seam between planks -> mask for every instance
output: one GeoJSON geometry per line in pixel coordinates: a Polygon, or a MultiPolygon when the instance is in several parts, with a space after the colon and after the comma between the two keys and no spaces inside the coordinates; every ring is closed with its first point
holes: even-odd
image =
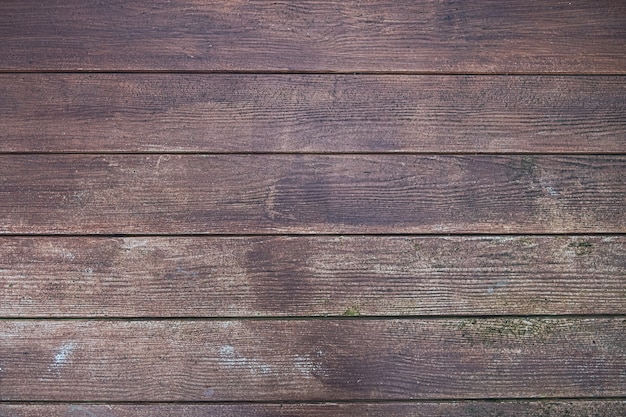
{"type": "Polygon", "coordinates": [[[500,76],[504,77],[511,76],[553,76],[558,77],[569,76],[573,77],[582,76],[596,76],[600,77],[611,76],[626,76],[626,72],[512,72],[472,72],[452,71],[448,72],[440,71],[355,71],[311,70],[307,71],[303,70],[185,70],[149,70],[145,69],[141,70],[6,70],[0,69],[0,74],[191,74],[200,74],[257,75],[324,75],[395,76],[399,75],[416,76],[500,76]]]}
{"type": "Polygon", "coordinates": [[[264,233],[235,234],[206,232],[206,233],[117,233],[109,234],[85,233],[0,233],[0,238],[18,237],[25,238],[39,238],[43,237],[54,238],[116,238],[169,237],[173,238],[212,237],[234,238],[273,237],[339,237],[343,236],[358,237],[483,237],[522,237],[526,236],[539,237],[617,237],[626,236],[625,232],[606,232],[538,233],[529,232],[521,233],[505,233],[499,232],[487,233],[483,232],[469,233],[389,233],[385,232],[377,233],[353,233],[349,232],[343,233],[276,233],[272,232],[264,233]]]}
{"type": "Polygon", "coordinates": [[[297,405],[349,404],[419,404],[436,403],[440,404],[453,403],[472,403],[476,402],[495,403],[522,402],[582,401],[588,402],[617,401],[626,401],[626,396],[597,396],[591,397],[581,396],[579,397],[514,397],[492,398],[449,398],[443,399],[439,398],[427,399],[361,399],[345,400],[341,399],[333,400],[308,400],[304,401],[292,400],[279,401],[267,400],[244,400],[222,401],[199,401],[193,400],[183,401],[80,401],[30,400],[0,400],[0,404],[23,404],[42,405],[46,404],[67,405],[75,404],[88,405],[156,405],[160,404],[211,405],[270,405],[274,404],[297,405]]]}
{"type": "Polygon", "coordinates": [[[104,316],[69,316],[57,317],[51,316],[41,317],[37,316],[13,317],[0,317],[0,321],[6,322],[11,321],[53,321],[68,322],[89,321],[112,322],[125,322],[152,321],[156,322],[173,321],[199,322],[240,321],[347,321],[358,321],[415,320],[428,321],[463,320],[474,319],[480,320],[495,319],[533,319],[537,320],[562,319],[574,320],[579,319],[626,319],[626,314],[621,313],[613,314],[541,314],[537,315],[529,314],[489,315],[485,314],[481,315],[391,315],[385,316],[381,315],[337,316],[245,316],[199,316],[195,317],[189,316],[175,316],[169,317],[147,316],[110,317],[104,316]]]}
{"type": "Polygon", "coordinates": [[[25,156],[33,156],[46,155],[53,156],[76,155],[87,155],[91,156],[104,155],[134,156],[149,155],[168,155],[201,156],[235,155],[242,156],[272,156],[276,155],[313,156],[366,156],[370,155],[393,156],[472,156],[560,156],[568,157],[585,156],[599,157],[606,156],[621,156],[626,155],[626,148],[624,151],[606,152],[531,152],[524,151],[514,152],[484,152],[480,151],[450,152],[422,151],[417,152],[409,151],[331,151],[327,152],[319,151],[225,151],[213,151],[209,152],[195,151],[140,151],[136,152],[122,151],[69,151],[65,152],[53,151],[49,152],[41,151],[0,151],[0,155],[25,156]]]}

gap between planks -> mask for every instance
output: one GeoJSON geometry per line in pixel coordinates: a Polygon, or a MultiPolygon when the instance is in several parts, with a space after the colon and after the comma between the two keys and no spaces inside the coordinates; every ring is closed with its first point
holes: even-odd
{"type": "Polygon", "coordinates": [[[469,315],[371,315],[343,316],[339,315],[315,316],[217,316],[213,317],[205,316],[174,316],[170,317],[148,316],[141,317],[137,316],[120,317],[108,316],[95,316],[75,317],[69,316],[27,317],[0,317],[0,321],[4,322],[19,321],[38,321],[71,322],[162,322],[169,321],[192,322],[229,322],[278,321],[381,321],[389,320],[400,321],[435,321],[458,320],[476,320],[507,319],[516,320],[520,319],[539,320],[562,319],[626,319],[626,315],[621,313],[613,314],[511,314],[469,315]]]}

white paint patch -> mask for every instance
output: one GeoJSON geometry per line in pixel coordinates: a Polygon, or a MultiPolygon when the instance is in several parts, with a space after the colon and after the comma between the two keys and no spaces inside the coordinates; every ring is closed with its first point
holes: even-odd
{"type": "Polygon", "coordinates": [[[493,294],[497,288],[501,288],[506,286],[507,284],[508,286],[508,281],[505,280],[497,282],[494,286],[488,288],[487,291],[489,294],[493,294]]]}
{"type": "Polygon", "coordinates": [[[76,344],[72,342],[67,343],[60,347],[54,357],[54,360],[49,370],[57,370],[69,363],[71,357],[76,347],[76,344]]]}
{"type": "Polygon", "coordinates": [[[75,259],[75,255],[70,251],[64,248],[63,247],[60,251],[60,252],[64,259],[69,260],[71,260],[70,261],[75,259]]]}
{"type": "MultiPolygon", "coordinates": [[[[322,376],[328,376],[328,373],[319,360],[315,360],[308,355],[304,356],[296,355],[293,362],[295,369],[305,376],[306,378],[310,378],[322,376]]],[[[317,356],[321,358],[323,355],[323,351],[318,351],[317,356]]]]}
{"type": "Polygon", "coordinates": [[[124,241],[122,248],[127,250],[131,250],[139,247],[143,247],[147,245],[147,240],[142,240],[130,238],[125,238],[124,241]]]}
{"type": "Polygon", "coordinates": [[[294,361],[294,365],[297,370],[301,373],[308,377],[311,377],[315,367],[312,361],[308,358],[300,356],[296,356],[294,361]]]}
{"type": "Polygon", "coordinates": [[[165,155],[160,155],[157,160],[155,168],[158,169],[162,160],[163,160],[164,156],[165,155]]]}
{"type": "Polygon", "coordinates": [[[225,345],[220,348],[220,356],[224,357],[225,356],[234,356],[234,347],[230,345],[225,345]]]}
{"type": "Polygon", "coordinates": [[[218,323],[218,327],[226,329],[231,327],[235,327],[239,325],[239,322],[227,321],[223,322],[218,323]]]}
{"type": "Polygon", "coordinates": [[[553,187],[548,186],[544,188],[550,196],[558,196],[559,194],[560,193],[553,188],[553,187]]]}
{"type": "Polygon", "coordinates": [[[247,369],[250,373],[255,374],[261,373],[262,374],[270,374],[272,370],[271,366],[256,359],[247,358],[237,354],[233,346],[229,345],[225,345],[220,348],[220,365],[230,368],[240,368],[247,369]]]}

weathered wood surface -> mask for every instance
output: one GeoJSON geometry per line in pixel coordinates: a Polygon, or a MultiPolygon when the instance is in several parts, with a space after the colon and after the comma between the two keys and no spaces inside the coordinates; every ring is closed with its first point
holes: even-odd
{"type": "Polygon", "coordinates": [[[201,237],[185,238],[159,237],[124,238],[0,237],[0,317],[239,317],[251,316],[430,315],[626,314],[626,237],[568,237],[498,237],[314,237],[201,237]]]}
{"type": "Polygon", "coordinates": [[[43,2],[7,0],[0,5],[0,417],[65,416],[81,417],[286,415],[433,416],[623,416],[626,412],[626,3],[617,1],[356,1],[160,0],[43,2]]]}
{"type": "Polygon", "coordinates": [[[626,83],[622,77],[468,76],[280,75],[167,74],[0,74],[0,152],[335,152],[361,152],[496,153],[500,152],[567,153],[626,153],[626,83]]]}
{"type": "Polygon", "coordinates": [[[57,321],[7,320],[0,322],[0,400],[111,401],[285,401],[381,399],[451,399],[626,396],[626,320],[623,316],[612,318],[578,319],[550,319],[352,320],[140,321],[57,321]]]}
{"type": "Polygon", "coordinates": [[[240,234],[269,233],[513,233],[626,232],[626,156],[426,156],[404,155],[344,155],[338,156],[290,155],[2,155],[0,159],[0,233],[154,233],[217,233],[240,234]]]}
{"type": "Polygon", "coordinates": [[[196,417],[204,417],[208,416],[225,417],[312,416],[399,417],[403,416],[424,417],[562,417],[623,417],[626,413],[626,401],[592,401],[578,400],[576,401],[507,401],[499,402],[477,401],[447,402],[354,403],[256,404],[144,404],[140,405],[120,404],[0,404],[0,415],[7,417],[169,417],[175,416],[196,417]]]}
{"type": "Polygon", "coordinates": [[[458,72],[511,73],[549,72],[554,73],[626,73],[626,6],[621,0],[568,1],[548,0],[542,2],[485,0],[475,1],[361,1],[329,2],[318,0],[292,2],[187,0],[174,2],[159,0],[148,3],[139,0],[42,2],[14,0],[0,2],[0,70],[198,70],[257,71],[261,70],[458,72]]]}

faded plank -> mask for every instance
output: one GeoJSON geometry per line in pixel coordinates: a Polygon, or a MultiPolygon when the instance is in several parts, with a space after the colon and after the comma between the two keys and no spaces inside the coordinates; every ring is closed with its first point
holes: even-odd
{"type": "Polygon", "coordinates": [[[159,0],[148,3],[139,0],[42,2],[15,0],[0,2],[0,68],[5,70],[202,70],[255,71],[259,70],[334,71],[389,71],[515,73],[543,72],[558,73],[626,73],[626,4],[610,0],[569,2],[550,0],[540,2],[483,0],[479,1],[360,1],[330,2],[318,0],[291,2],[186,0],[174,2],[159,0]]]}
{"type": "Polygon", "coordinates": [[[626,81],[624,77],[460,76],[285,75],[81,74],[1,74],[0,79],[0,152],[352,152],[450,152],[617,153],[626,153],[626,81]]]}
{"type": "Polygon", "coordinates": [[[110,401],[283,401],[385,399],[454,399],[622,396],[626,395],[626,333],[625,318],[599,319],[532,319],[372,320],[122,321],[0,321],[1,400],[110,401]]]}
{"type": "Polygon", "coordinates": [[[278,416],[320,416],[399,417],[403,416],[424,417],[442,416],[469,417],[622,417],[626,414],[626,402],[614,400],[595,401],[572,400],[568,401],[506,401],[500,402],[478,401],[448,402],[355,403],[253,404],[149,404],[136,405],[132,404],[0,404],[0,415],[7,417],[115,417],[170,417],[174,416],[197,417],[213,416],[218,417],[238,417],[242,416],[259,417],[278,416]]]}
{"type": "Polygon", "coordinates": [[[318,237],[266,237],[122,238],[0,237],[0,317],[199,317],[387,315],[478,315],[575,314],[626,314],[626,237],[532,237],[318,237]]]}
{"type": "Polygon", "coordinates": [[[430,156],[408,155],[342,155],[338,156],[292,155],[2,155],[0,159],[0,233],[149,233],[217,233],[240,234],[271,233],[511,233],[626,232],[626,156],[430,156]]]}

